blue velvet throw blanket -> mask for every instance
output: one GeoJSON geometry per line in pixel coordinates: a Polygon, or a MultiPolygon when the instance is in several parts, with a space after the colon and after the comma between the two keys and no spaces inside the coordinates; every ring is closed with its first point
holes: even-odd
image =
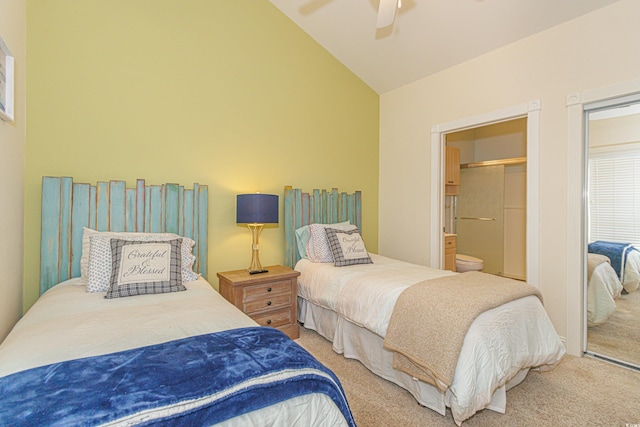
{"type": "Polygon", "coordinates": [[[342,388],[336,376],[286,335],[274,328],[250,327],[197,336],[105,355],[72,360],[26,370],[0,378],[0,426],[96,426],[109,423],[130,425],[195,426],[209,425],[298,396],[316,393],[327,394],[341,411],[350,426],[355,425],[342,388]]]}
{"type": "Polygon", "coordinates": [[[631,244],[602,241],[595,241],[595,242],[588,244],[588,252],[606,256],[610,259],[611,264],[619,278],[622,282],[624,279],[624,270],[628,253],[634,250],[638,250],[631,244]]]}

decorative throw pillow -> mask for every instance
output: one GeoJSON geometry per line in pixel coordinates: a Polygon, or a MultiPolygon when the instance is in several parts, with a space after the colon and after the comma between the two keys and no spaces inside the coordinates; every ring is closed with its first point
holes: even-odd
{"type": "MultiPolygon", "coordinates": [[[[295,230],[296,241],[299,255],[300,255],[300,258],[308,258],[307,247],[309,241],[311,236],[310,235],[309,225],[305,225],[295,230]]],[[[350,221],[345,221],[339,223],[327,224],[327,226],[337,227],[346,226],[350,225],[350,221]]]]}
{"type": "Polygon", "coordinates": [[[181,248],[182,240],[180,238],[167,241],[137,241],[117,239],[110,240],[112,264],[111,271],[110,286],[104,298],[115,298],[146,294],[153,294],[184,291],[185,287],[182,283],[181,248]]]}
{"type": "Polygon", "coordinates": [[[153,233],[131,232],[98,231],[87,227],[83,227],[82,248],[80,264],[81,277],[86,280],[88,279],[89,258],[90,248],[90,237],[97,235],[131,239],[136,238],[144,238],[149,235],[152,234],[159,238],[173,239],[179,237],[175,234],[171,233],[153,233]]]}
{"type": "Polygon", "coordinates": [[[310,236],[307,246],[308,259],[313,262],[333,262],[334,260],[329,244],[325,230],[328,227],[338,230],[352,230],[358,228],[354,225],[324,224],[312,224],[309,226],[310,236]]]}
{"type": "Polygon", "coordinates": [[[364,242],[358,229],[346,230],[340,230],[327,227],[326,232],[327,238],[334,258],[336,267],[360,264],[366,264],[373,263],[367,252],[364,242]]]}
{"type": "MultiPolygon", "coordinates": [[[[82,251],[80,263],[81,276],[88,284],[89,280],[89,261],[91,249],[91,237],[96,236],[101,236],[111,238],[117,238],[129,240],[168,240],[181,237],[173,233],[153,233],[131,232],[102,232],[85,227],[83,228],[82,251]]],[[[189,238],[183,237],[181,253],[182,257],[182,268],[183,282],[196,281],[199,275],[193,271],[193,265],[196,259],[192,252],[195,241],[189,238]]],[[[103,286],[99,286],[99,290],[95,290],[95,280],[91,287],[87,287],[88,292],[105,292],[108,287],[108,279],[101,282],[103,286]]],[[[101,266],[107,265],[109,270],[107,276],[109,276],[110,270],[110,250],[108,251],[108,259],[102,259],[101,266]]],[[[106,240],[102,240],[100,245],[104,245],[108,250],[110,243],[106,240]]],[[[104,247],[100,249],[104,251],[104,247]]]]}
{"type": "MultiPolygon", "coordinates": [[[[169,233],[117,233],[105,232],[96,234],[90,235],[89,263],[86,290],[89,292],[106,292],[109,288],[111,276],[112,261],[111,252],[111,239],[118,238],[123,240],[148,241],[165,241],[179,238],[179,236],[169,233]]],[[[191,247],[196,243],[192,240],[187,238],[182,238],[181,250],[182,280],[186,282],[197,280],[198,275],[191,269],[196,257],[191,253],[191,247]]]]}

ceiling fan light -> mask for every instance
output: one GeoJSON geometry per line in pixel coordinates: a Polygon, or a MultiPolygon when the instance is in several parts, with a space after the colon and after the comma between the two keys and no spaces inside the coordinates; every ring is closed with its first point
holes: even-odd
{"type": "Polygon", "coordinates": [[[380,0],[378,12],[377,23],[377,28],[383,28],[393,24],[395,16],[396,10],[399,4],[399,0],[380,0]]]}

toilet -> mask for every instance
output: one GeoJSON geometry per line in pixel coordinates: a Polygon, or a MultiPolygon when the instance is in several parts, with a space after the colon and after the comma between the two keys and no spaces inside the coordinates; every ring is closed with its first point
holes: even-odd
{"type": "Polygon", "coordinates": [[[476,258],[471,256],[460,254],[456,254],[456,272],[477,271],[481,271],[484,267],[482,259],[476,258]]]}

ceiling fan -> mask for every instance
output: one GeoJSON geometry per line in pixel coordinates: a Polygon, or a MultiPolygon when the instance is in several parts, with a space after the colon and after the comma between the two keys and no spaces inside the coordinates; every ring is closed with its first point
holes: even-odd
{"type": "MultiPolygon", "coordinates": [[[[377,29],[382,29],[391,26],[394,22],[396,14],[396,11],[402,7],[402,0],[378,0],[378,8],[377,23],[376,25],[377,29]]],[[[332,0],[309,0],[299,8],[299,12],[303,15],[308,15],[312,14],[324,6],[334,1],[332,0]]],[[[411,9],[414,5],[414,0],[407,0],[406,2],[407,9],[411,9]]],[[[370,0],[369,0],[373,7],[376,2],[376,0],[370,0]]]]}
{"type": "Polygon", "coordinates": [[[379,4],[377,22],[376,28],[382,28],[387,27],[393,24],[395,17],[397,9],[401,7],[401,0],[380,0],[379,4]]]}

